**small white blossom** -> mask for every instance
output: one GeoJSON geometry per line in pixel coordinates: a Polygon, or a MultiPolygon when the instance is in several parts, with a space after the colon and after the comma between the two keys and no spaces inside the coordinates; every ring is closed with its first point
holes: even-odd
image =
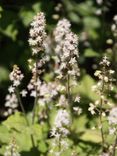
{"type": "Polygon", "coordinates": [[[91,103],[89,104],[90,106],[88,109],[91,113],[93,116],[95,113],[95,105],[91,103]]]}
{"type": "Polygon", "coordinates": [[[74,102],[78,102],[79,104],[80,100],[80,96],[76,96],[75,100],[74,101],[74,102]]]}
{"type": "Polygon", "coordinates": [[[8,89],[9,93],[13,93],[15,89],[13,86],[10,86],[8,89]]]}
{"type": "Polygon", "coordinates": [[[23,96],[21,97],[26,97],[27,93],[27,91],[25,90],[23,90],[19,93],[23,96]]]}
{"type": "Polygon", "coordinates": [[[30,96],[35,97],[36,97],[36,91],[34,90],[32,90],[30,96]]]}
{"type": "Polygon", "coordinates": [[[113,107],[109,114],[108,120],[110,125],[112,124],[113,125],[117,125],[117,107],[114,108],[113,107]]]}

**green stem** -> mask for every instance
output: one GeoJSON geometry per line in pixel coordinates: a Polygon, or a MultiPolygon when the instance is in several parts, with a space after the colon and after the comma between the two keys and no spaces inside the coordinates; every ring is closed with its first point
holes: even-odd
{"type": "Polygon", "coordinates": [[[115,141],[113,145],[113,149],[112,156],[115,156],[116,152],[117,140],[117,134],[115,140],[115,141]]]}
{"type": "MultiPolygon", "coordinates": [[[[102,97],[101,97],[100,102],[100,115],[99,115],[101,127],[100,129],[101,133],[102,141],[102,151],[104,151],[105,138],[104,137],[103,125],[102,116],[102,111],[103,101],[102,97]]],[[[104,94],[104,84],[105,86],[104,82],[105,70],[105,65],[103,68],[103,73],[102,86],[102,91],[101,89],[102,95],[101,96],[103,96],[104,94]]]]}
{"type": "Polygon", "coordinates": [[[102,108],[103,100],[101,98],[100,111],[100,117],[99,115],[100,119],[101,128],[100,128],[102,140],[102,151],[104,151],[105,138],[104,137],[103,127],[102,114],[102,108]]]}
{"type": "Polygon", "coordinates": [[[36,97],[35,97],[33,109],[32,120],[32,124],[34,124],[36,113],[36,108],[38,100],[37,89],[37,81],[38,71],[37,58],[36,56],[36,67],[35,80],[35,84],[36,82],[35,87],[36,97]]]}
{"type": "MultiPolygon", "coordinates": [[[[16,88],[16,92],[15,90],[19,103],[19,104],[23,113],[25,119],[28,127],[30,127],[29,121],[28,121],[25,110],[23,106],[21,98],[19,93],[18,88],[16,88]]],[[[35,144],[33,135],[31,133],[31,139],[33,147],[35,147],[35,144]]]]}
{"type": "Polygon", "coordinates": [[[59,140],[57,141],[59,141],[59,145],[58,152],[62,151],[61,150],[61,138],[59,136],[59,140]]]}
{"type": "Polygon", "coordinates": [[[29,123],[28,120],[26,116],[26,113],[22,103],[20,95],[18,89],[16,87],[16,93],[19,103],[20,106],[25,118],[27,124],[29,127],[29,123]]]}

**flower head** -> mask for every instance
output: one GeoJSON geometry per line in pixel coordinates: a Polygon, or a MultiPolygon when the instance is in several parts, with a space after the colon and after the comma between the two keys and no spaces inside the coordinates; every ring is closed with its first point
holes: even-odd
{"type": "Polygon", "coordinates": [[[20,156],[19,152],[18,151],[18,145],[17,147],[14,137],[6,148],[6,150],[4,154],[4,156],[20,156]]]}
{"type": "Polygon", "coordinates": [[[24,77],[19,68],[17,65],[14,65],[13,67],[13,71],[11,72],[9,78],[10,76],[10,80],[13,82],[13,86],[17,87],[18,86],[20,85],[21,81],[23,78],[24,77]]]}
{"type": "Polygon", "coordinates": [[[31,28],[29,34],[30,32],[29,44],[32,48],[32,51],[33,55],[38,53],[44,49],[44,41],[46,37],[45,26],[46,20],[45,22],[45,17],[43,12],[41,12],[37,14],[34,18],[31,24],[31,28]]]}

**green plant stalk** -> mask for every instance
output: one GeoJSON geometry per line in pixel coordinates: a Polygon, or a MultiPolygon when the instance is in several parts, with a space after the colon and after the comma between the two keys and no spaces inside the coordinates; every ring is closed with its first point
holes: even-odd
{"type": "Polygon", "coordinates": [[[100,128],[102,140],[102,151],[104,151],[105,138],[104,137],[103,127],[102,114],[102,108],[103,100],[101,98],[100,111],[100,117],[99,115],[100,120],[101,128],[100,128]]]}
{"type": "Polygon", "coordinates": [[[58,145],[58,152],[62,151],[61,150],[61,138],[59,136],[58,145]]]}
{"type": "MultiPolygon", "coordinates": [[[[34,102],[33,110],[32,119],[32,124],[34,124],[36,113],[36,108],[38,100],[37,89],[37,85],[36,83],[35,88],[36,96],[34,102]]],[[[37,55],[36,57],[36,71],[35,75],[36,73],[35,78],[35,82],[37,83],[38,70],[37,61],[37,55]]]]}
{"type": "Polygon", "coordinates": [[[11,156],[13,156],[14,155],[13,150],[11,147],[11,156]]]}
{"type": "MultiPolygon", "coordinates": [[[[37,102],[38,100],[37,94],[36,92],[36,97],[35,97],[33,110],[32,119],[32,123],[33,125],[35,121],[36,111],[37,102]]],[[[34,88],[37,90],[37,87],[34,88]]]]}
{"type": "Polygon", "coordinates": [[[69,115],[73,114],[71,113],[72,111],[72,106],[71,99],[70,86],[70,77],[68,73],[67,75],[67,94],[68,104],[69,110],[71,114],[69,115]]]}
{"type": "MultiPolygon", "coordinates": [[[[23,106],[21,98],[17,87],[15,91],[17,96],[17,97],[22,111],[25,119],[28,127],[30,127],[30,125],[28,119],[27,119],[25,110],[23,106]]],[[[31,139],[33,147],[35,147],[35,144],[33,135],[31,133],[31,139]]]]}
{"type": "MultiPolygon", "coordinates": [[[[100,131],[101,131],[102,145],[102,151],[104,151],[105,138],[104,137],[103,125],[102,116],[102,110],[103,100],[101,97],[100,102],[100,112],[99,117],[101,126],[100,131]]],[[[101,91],[103,96],[104,94],[104,79],[105,71],[105,67],[103,67],[103,75],[102,86],[102,90],[101,91]]]]}
{"type": "Polygon", "coordinates": [[[112,156],[115,156],[116,152],[117,140],[117,134],[115,140],[115,141],[113,145],[113,146],[112,150],[113,148],[112,152],[112,156]]]}

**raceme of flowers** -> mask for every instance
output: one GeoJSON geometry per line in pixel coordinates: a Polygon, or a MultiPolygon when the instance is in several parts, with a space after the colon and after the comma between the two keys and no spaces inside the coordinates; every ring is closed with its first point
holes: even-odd
{"type": "Polygon", "coordinates": [[[58,22],[57,26],[54,31],[55,40],[56,44],[55,51],[58,57],[56,60],[58,64],[59,68],[56,71],[57,75],[58,73],[58,77],[59,79],[63,78],[62,79],[68,74],[72,76],[79,76],[79,72],[78,63],[77,63],[79,55],[78,52],[78,39],[77,35],[72,32],[70,28],[71,24],[70,23],[67,19],[63,19],[58,22]]]}
{"type": "Polygon", "coordinates": [[[18,151],[18,147],[14,138],[13,138],[9,144],[6,148],[6,150],[4,154],[4,156],[21,156],[18,151]]]}
{"type": "Polygon", "coordinates": [[[44,47],[44,41],[46,37],[45,26],[46,20],[45,22],[45,17],[43,12],[41,12],[37,14],[34,18],[31,24],[30,34],[29,43],[29,44],[32,48],[32,52],[33,56],[35,54],[37,54],[41,51],[43,51],[44,47]]]}
{"type": "Polygon", "coordinates": [[[7,116],[11,114],[16,111],[17,111],[18,103],[20,101],[18,101],[16,93],[17,91],[18,86],[20,85],[22,80],[24,76],[21,71],[17,65],[14,65],[13,67],[13,71],[11,72],[9,76],[12,83],[12,85],[8,88],[8,92],[10,92],[6,95],[6,99],[5,106],[7,109],[4,113],[5,116],[7,116]]]}

